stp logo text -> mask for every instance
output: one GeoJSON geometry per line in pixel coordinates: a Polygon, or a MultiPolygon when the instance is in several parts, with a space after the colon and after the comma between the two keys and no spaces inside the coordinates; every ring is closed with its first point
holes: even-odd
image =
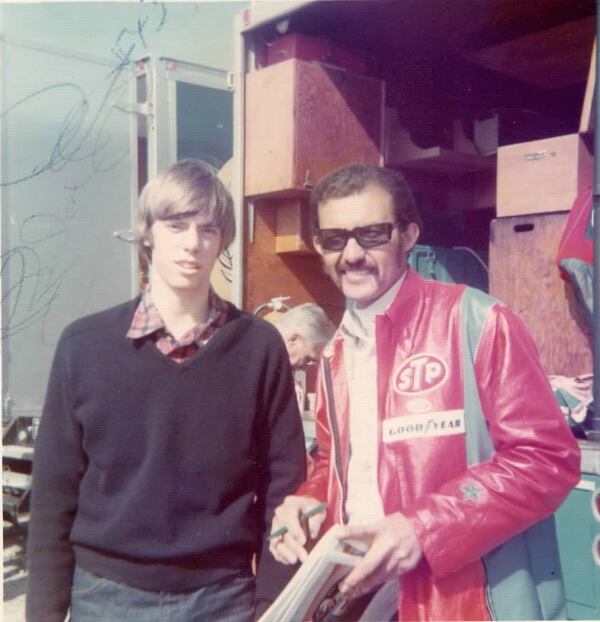
{"type": "Polygon", "coordinates": [[[428,391],[442,384],[447,379],[447,367],[444,361],[440,357],[430,354],[418,354],[412,356],[404,362],[397,372],[394,378],[394,389],[401,394],[416,394],[428,391]]]}

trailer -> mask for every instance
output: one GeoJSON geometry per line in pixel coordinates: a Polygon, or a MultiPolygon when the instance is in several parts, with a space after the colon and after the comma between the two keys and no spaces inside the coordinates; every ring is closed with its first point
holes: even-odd
{"type": "MultiPolygon", "coordinates": [[[[234,155],[239,231],[235,254],[240,264],[236,295],[246,309],[277,296],[289,296],[289,306],[311,301],[321,304],[335,323],[342,317],[344,301],[322,272],[312,244],[307,199],[318,178],[336,168],[357,161],[381,165],[403,172],[414,191],[426,223],[412,265],[427,277],[482,286],[482,263],[485,289],[514,308],[533,334],[547,375],[575,377],[592,371],[593,347],[575,312],[573,294],[556,269],[556,249],[574,200],[593,180],[594,139],[591,106],[594,83],[595,0],[488,0],[312,1],[296,2],[253,2],[236,20],[236,92],[234,106],[234,155]]],[[[595,438],[582,441],[582,479],[557,515],[570,618],[590,619],[600,616],[600,568],[596,565],[600,523],[594,519],[600,485],[600,445],[595,438]]]]}

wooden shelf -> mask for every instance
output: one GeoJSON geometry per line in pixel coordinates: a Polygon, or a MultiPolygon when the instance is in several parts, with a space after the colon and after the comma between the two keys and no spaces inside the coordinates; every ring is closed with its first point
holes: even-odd
{"type": "Polygon", "coordinates": [[[413,170],[425,172],[442,173],[446,175],[459,177],[465,174],[495,170],[496,156],[484,156],[478,153],[473,142],[465,136],[459,121],[454,121],[452,147],[435,146],[428,148],[422,148],[414,142],[408,130],[400,124],[396,112],[392,109],[386,109],[386,130],[384,146],[385,165],[402,170],[413,170]]]}
{"type": "Polygon", "coordinates": [[[2,485],[7,486],[13,488],[21,489],[25,489],[30,486],[32,477],[28,474],[17,472],[4,470],[2,474],[2,485]]]}
{"type": "Polygon", "coordinates": [[[16,445],[4,445],[2,451],[3,458],[8,458],[28,460],[33,460],[33,448],[29,448],[24,446],[16,445]]]}
{"type": "Polygon", "coordinates": [[[494,170],[496,165],[496,156],[484,156],[473,154],[459,152],[438,147],[433,147],[422,151],[420,157],[396,163],[396,167],[402,170],[417,170],[427,172],[442,173],[452,176],[459,176],[465,174],[489,170],[494,170]]]}

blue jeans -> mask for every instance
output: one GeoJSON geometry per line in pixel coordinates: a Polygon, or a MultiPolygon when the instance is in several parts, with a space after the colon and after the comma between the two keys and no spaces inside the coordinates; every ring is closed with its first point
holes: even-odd
{"type": "Polygon", "coordinates": [[[253,616],[254,606],[255,582],[253,576],[243,576],[216,582],[192,592],[176,593],[146,591],[131,587],[96,576],[76,566],[71,593],[71,622],[250,622],[253,616]]]}

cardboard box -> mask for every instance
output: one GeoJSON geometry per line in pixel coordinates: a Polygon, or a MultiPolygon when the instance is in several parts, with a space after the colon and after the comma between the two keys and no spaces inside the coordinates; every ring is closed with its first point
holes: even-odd
{"type": "Polygon", "coordinates": [[[497,194],[496,207],[498,216],[510,216],[570,210],[575,199],[581,190],[592,182],[593,168],[593,158],[586,143],[579,134],[571,134],[562,136],[501,147],[498,150],[497,175],[497,194]]]}

